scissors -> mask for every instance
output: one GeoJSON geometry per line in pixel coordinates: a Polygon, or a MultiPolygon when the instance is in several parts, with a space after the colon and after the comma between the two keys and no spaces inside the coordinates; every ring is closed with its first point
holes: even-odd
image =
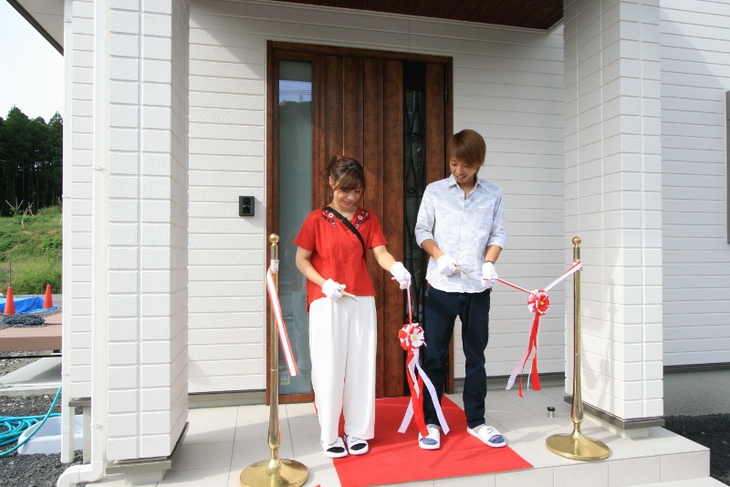
{"type": "Polygon", "coordinates": [[[471,276],[462,269],[458,263],[455,263],[455,268],[464,275],[467,279],[472,280],[471,276]]]}
{"type": "Polygon", "coordinates": [[[343,297],[347,297],[357,301],[357,297],[354,295],[345,291],[341,288],[340,291],[343,297]]]}

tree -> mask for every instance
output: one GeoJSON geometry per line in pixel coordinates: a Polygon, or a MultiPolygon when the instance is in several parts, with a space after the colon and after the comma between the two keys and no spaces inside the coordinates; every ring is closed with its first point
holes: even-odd
{"type": "Polygon", "coordinates": [[[57,204],[62,188],[62,146],[63,124],[62,118],[58,112],[51,118],[48,125],[41,116],[31,120],[18,108],[14,106],[8,113],[7,119],[0,118],[0,193],[5,201],[0,201],[0,215],[9,214],[10,210],[5,200],[16,206],[20,201],[24,201],[27,208],[39,209],[57,204]]]}

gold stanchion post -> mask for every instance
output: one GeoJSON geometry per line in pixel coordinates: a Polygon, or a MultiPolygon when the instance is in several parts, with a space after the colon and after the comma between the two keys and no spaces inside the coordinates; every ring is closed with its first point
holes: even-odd
{"type": "MultiPolygon", "coordinates": [[[[571,414],[574,426],[573,432],[569,434],[558,434],[548,437],[546,441],[548,448],[556,454],[575,460],[592,461],[607,459],[611,450],[601,441],[583,436],[580,430],[580,426],[583,420],[583,405],[581,391],[581,339],[580,318],[581,314],[580,303],[580,270],[574,274],[574,351],[573,374],[573,389],[572,410],[571,414]]],[[[582,240],[578,237],[574,237],[572,241],[574,245],[574,260],[580,260],[580,244],[582,240]]]]}
{"type": "MultiPolygon", "coordinates": [[[[272,312],[270,321],[269,346],[270,367],[269,372],[270,407],[268,441],[271,452],[270,459],[257,462],[249,466],[242,471],[239,478],[241,487],[263,487],[302,486],[308,479],[308,468],[298,461],[278,458],[278,451],[280,444],[280,433],[278,413],[279,399],[279,340],[277,327],[272,312]]],[[[279,235],[271,234],[269,238],[271,245],[271,264],[274,271],[274,281],[278,290],[278,249],[279,235]]]]}

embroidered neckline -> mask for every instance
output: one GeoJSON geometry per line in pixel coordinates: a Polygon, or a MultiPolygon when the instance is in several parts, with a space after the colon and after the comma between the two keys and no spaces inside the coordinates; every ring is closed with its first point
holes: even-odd
{"type": "MultiPolygon", "coordinates": [[[[370,214],[368,210],[364,208],[359,207],[355,215],[355,219],[354,226],[358,228],[370,219],[370,214]]],[[[321,214],[323,218],[334,226],[336,226],[339,219],[332,212],[328,211],[323,208],[321,214]]]]}

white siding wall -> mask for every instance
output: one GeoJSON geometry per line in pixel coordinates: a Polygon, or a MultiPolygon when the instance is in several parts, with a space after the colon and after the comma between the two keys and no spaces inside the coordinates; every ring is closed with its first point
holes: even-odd
{"type": "MultiPolygon", "coordinates": [[[[266,40],[272,40],[454,56],[454,129],[472,128],[483,134],[488,144],[487,164],[480,175],[501,184],[505,190],[508,224],[508,244],[496,268],[502,277],[529,289],[545,287],[567,267],[563,212],[563,51],[561,30],[545,33],[335,9],[327,9],[263,1],[194,1],[191,6],[190,88],[190,319],[189,342],[190,392],[265,389],[265,249],[268,244],[265,225],[265,92],[266,40]],[[256,196],[256,217],[240,218],[237,212],[238,195],[256,196]]],[[[487,354],[489,375],[508,375],[523,352],[532,318],[526,306],[527,295],[497,284],[493,299],[491,338],[487,354]]],[[[551,309],[543,321],[540,341],[541,372],[563,371],[564,285],[551,291],[551,309]]],[[[457,356],[456,377],[463,376],[463,357],[457,356]]]]}
{"type": "Polygon", "coordinates": [[[725,94],[730,88],[730,3],[726,1],[705,1],[661,0],[661,47],[662,115],[664,290],[665,365],[676,365],[730,362],[730,301],[727,296],[730,285],[730,246],[727,242],[727,201],[725,119],[725,94]]]}
{"type": "Polygon", "coordinates": [[[69,79],[72,84],[70,107],[66,107],[67,125],[65,129],[63,194],[64,208],[63,287],[63,340],[64,344],[63,369],[68,376],[72,388],[64,388],[64,403],[73,397],[91,397],[91,323],[92,287],[91,214],[92,208],[91,189],[93,153],[93,2],[75,0],[72,9],[72,42],[65,45],[65,55],[70,57],[69,79]]]}

